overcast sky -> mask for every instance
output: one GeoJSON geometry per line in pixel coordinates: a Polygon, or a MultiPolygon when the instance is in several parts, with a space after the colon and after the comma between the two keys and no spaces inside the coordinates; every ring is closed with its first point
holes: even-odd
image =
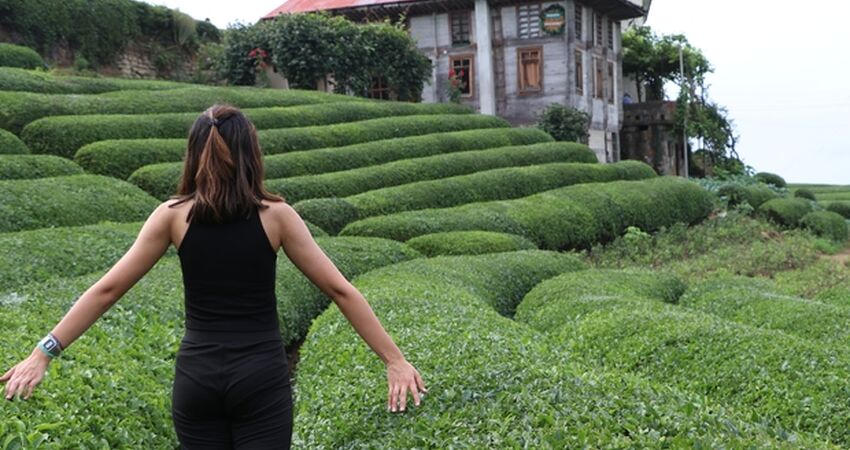
{"type": "MultiPolygon", "coordinates": [[[[710,98],[727,107],[740,135],[738,151],[744,161],[758,170],[777,172],[791,182],[809,182],[850,184],[850,28],[850,3],[842,0],[809,0],[805,2],[766,0],[654,0],[647,24],[660,33],[684,33],[692,44],[703,51],[716,69],[708,78],[710,98]]],[[[217,0],[152,0],[148,2],[176,8],[201,20],[208,18],[221,29],[236,21],[252,23],[281,4],[284,0],[247,0],[240,2],[217,0]]]]}

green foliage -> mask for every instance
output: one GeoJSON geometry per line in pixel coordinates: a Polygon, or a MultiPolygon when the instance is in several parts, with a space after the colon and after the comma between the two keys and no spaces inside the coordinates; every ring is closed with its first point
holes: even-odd
{"type": "Polygon", "coordinates": [[[331,235],[337,235],[346,225],[359,219],[359,213],[355,207],[344,199],[338,198],[318,198],[300,201],[293,206],[302,218],[313,223],[331,235]]]}
{"type": "Polygon", "coordinates": [[[728,206],[733,207],[741,204],[745,202],[755,209],[767,201],[779,197],[774,191],[764,185],[753,185],[725,184],[718,190],[718,194],[722,197],[726,199],[728,206]]]}
{"type": "Polygon", "coordinates": [[[77,276],[106,269],[116,262],[130,247],[135,240],[142,222],[116,224],[112,223],[70,227],[44,228],[36,230],[0,233],[0,291],[5,292],[30,283],[45,281],[50,279],[77,276]]]}
{"type": "MultiPolygon", "coordinates": [[[[541,164],[523,167],[510,167],[494,169],[441,179],[415,182],[403,185],[378,189],[350,196],[346,198],[358,211],[361,218],[427,208],[442,208],[476,202],[513,199],[560,187],[584,183],[598,183],[617,180],[636,180],[652,178],[656,176],[651,167],[639,161],[622,161],[614,164],[558,163],[541,164]]],[[[577,145],[572,142],[559,144],[577,145]]]]}
{"type": "Polygon", "coordinates": [[[802,198],[776,198],[763,203],[758,209],[759,214],[781,226],[788,228],[798,227],[802,218],[813,209],[810,201],[802,198]]]}
{"type": "MultiPolygon", "coordinates": [[[[418,181],[439,180],[451,185],[454,177],[500,168],[512,172],[520,167],[559,162],[585,161],[595,157],[590,149],[580,144],[556,142],[460,152],[399,160],[377,165],[333,172],[267,180],[266,185],[268,189],[285,197],[292,203],[311,198],[326,197],[345,197],[368,191],[413,183],[418,181]]],[[[598,181],[592,168],[584,179],[598,181]]],[[[613,177],[620,172],[616,170],[605,171],[613,177]]],[[[579,172],[584,165],[574,165],[574,172],[579,172]]],[[[487,185],[487,189],[500,190],[497,185],[487,185]]],[[[540,172],[529,168],[530,172],[542,176],[540,172]]],[[[522,176],[523,171],[516,171],[517,175],[522,176]]],[[[556,176],[552,174],[550,178],[554,180],[556,176]]],[[[511,178],[512,183],[519,181],[511,178]]],[[[566,175],[562,180],[569,180],[566,175]]]]}
{"type": "Polygon", "coordinates": [[[192,87],[189,84],[159,80],[135,80],[118,78],[98,77],[61,76],[42,71],[0,67],[0,91],[23,91],[50,94],[95,94],[120,90],[160,90],[192,87]]]}
{"type": "Polygon", "coordinates": [[[10,67],[28,69],[46,68],[46,66],[41,56],[35,51],[30,48],[12,44],[0,42],[0,67],[10,67]]]}
{"type": "Polygon", "coordinates": [[[750,423],[728,409],[699,396],[617,371],[600,371],[576,362],[572,355],[546,345],[543,335],[503,316],[534,284],[558,274],[581,268],[571,256],[553,252],[523,251],[473,256],[445,256],[419,259],[374,270],[357,277],[352,283],[363,293],[400,348],[417,350],[405,354],[421,373],[430,392],[419,407],[409,406],[405,415],[386,413],[386,387],[372,380],[385,377],[383,365],[359,339],[337,307],[332,306],[317,318],[301,350],[295,385],[300,386],[296,409],[294,447],[315,448],[360,447],[382,449],[444,446],[450,436],[463,436],[462,447],[479,448],[655,448],[823,446],[805,436],[750,423]],[[332,403],[337,406],[330,412],[325,405],[332,403]]]}
{"type": "MultiPolygon", "coordinates": [[[[502,128],[476,129],[388,139],[336,147],[298,151],[266,156],[264,160],[266,178],[280,178],[339,171],[400,160],[449,153],[457,151],[492,148],[511,145],[521,145],[552,141],[551,137],[538,129],[502,128]]],[[[175,192],[183,167],[182,163],[163,163],[144,166],[133,173],[128,179],[159,199],[175,192]]],[[[164,151],[182,155],[184,150],[175,140],[156,146],[156,151],[164,151]]],[[[124,140],[120,143],[131,153],[130,146],[153,147],[150,140],[131,141],[124,140]]]]}
{"type": "Polygon", "coordinates": [[[282,106],[292,106],[308,104],[353,101],[365,101],[353,97],[324,93],[293,90],[254,90],[246,88],[222,87],[205,87],[198,86],[184,89],[119,91],[93,95],[43,94],[24,92],[0,92],[0,102],[4,107],[0,112],[0,127],[18,133],[28,124],[37,119],[48,116],[102,114],[144,114],[170,112],[194,112],[198,115],[214,103],[227,103],[243,108],[282,106]]]}
{"type": "MultiPolygon", "coordinates": [[[[277,268],[277,283],[279,287],[278,306],[282,335],[285,346],[304,339],[313,320],[332,303],[332,299],[326,295],[313,283],[287,258],[281,258],[277,268]]],[[[374,269],[412,259],[421,257],[421,254],[405,244],[385,239],[354,237],[318,237],[315,242],[330,259],[347,280],[374,269]]]]}
{"type": "Polygon", "coordinates": [[[554,189],[518,199],[472,203],[454,207],[402,212],[388,215],[363,219],[348,225],[341,231],[341,235],[357,235],[386,237],[404,241],[419,235],[443,231],[470,230],[497,231],[518,234],[530,239],[540,248],[559,250],[575,248],[586,248],[595,243],[609,241],[624,231],[630,225],[649,231],[678,222],[693,224],[705,218],[711,212],[711,195],[692,182],[676,177],[659,177],[640,181],[615,181],[604,183],[588,183],[554,189]]]}
{"type": "Polygon", "coordinates": [[[29,149],[17,136],[12,133],[2,129],[0,129],[0,155],[19,154],[26,154],[31,153],[29,149]]]}
{"type": "MultiPolygon", "coordinates": [[[[32,143],[37,152],[46,151],[63,155],[75,155],[76,159],[87,171],[126,179],[135,170],[145,165],[162,162],[181,161],[185,152],[185,137],[199,113],[162,113],[158,114],[63,116],[42,118],[28,125],[24,134],[32,143]],[[178,146],[177,140],[148,142],[143,139],[178,138],[182,144],[178,146]]],[[[436,114],[471,114],[470,108],[441,104],[342,102],[284,107],[243,109],[244,113],[258,129],[290,128],[360,121],[374,118],[436,114]]]]}
{"type": "Polygon", "coordinates": [[[132,184],[112,178],[94,175],[75,175],[27,180],[14,180],[0,181],[0,232],[15,231],[56,226],[67,226],[91,224],[106,220],[117,221],[134,221],[146,219],[159,202],[132,184]]]}
{"type": "Polygon", "coordinates": [[[527,324],[548,334],[550,344],[563,349],[565,359],[577,359],[610,370],[622,370],[699,395],[704,395],[710,400],[733,408],[748,417],[755,417],[781,434],[800,432],[823,436],[835,443],[846,446],[850,439],[847,427],[842,424],[848,405],[833,400],[850,387],[850,380],[847,376],[849,360],[842,349],[770,329],[761,329],[728,321],[715,315],[663,302],[639,292],[630,292],[614,283],[613,291],[597,282],[575,299],[572,280],[582,278],[571,274],[550,278],[534,287],[517,309],[523,310],[525,301],[533,301],[539,308],[531,308],[533,313],[527,324]]]}
{"type": "Polygon", "coordinates": [[[774,279],[776,288],[789,295],[798,296],[824,303],[845,307],[850,307],[850,271],[846,264],[841,264],[826,257],[799,270],[794,270],[777,273],[774,279]]]}
{"type": "Polygon", "coordinates": [[[227,31],[225,40],[226,48],[222,69],[231,83],[251,85],[256,82],[257,72],[249,51],[258,48],[269,53],[271,62],[279,73],[288,80],[290,86],[303,89],[316,89],[318,80],[327,75],[332,75],[334,92],[341,93],[351,92],[359,96],[366,96],[375,79],[381,77],[390,89],[392,99],[417,102],[421,97],[422,86],[431,76],[431,61],[420,51],[401,23],[379,22],[356,24],[341,16],[321,12],[305,14],[285,14],[252,26],[239,25],[227,31]]]}
{"type": "Polygon", "coordinates": [[[536,245],[524,237],[512,234],[486,231],[452,231],[446,232],[421,235],[406,241],[406,244],[429,257],[444,255],[468,255],[537,249],[536,245]]]}
{"type": "Polygon", "coordinates": [[[850,318],[850,309],[843,307],[786,295],[779,290],[770,279],[723,276],[705,280],[690,287],[687,292],[681,299],[682,306],[703,311],[728,320],[755,327],[782,331],[787,334],[820,341],[827,348],[843,347],[850,335],[850,330],[845,326],[850,318]]]}
{"type": "Polygon", "coordinates": [[[850,219],[850,202],[846,201],[833,201],[826,205],[826,210],[831,211],[837,213],[841,215],[846,219],[850,219]]]}
{"type": "Polygon", "coordinates": [[[590,116],[585,112],[570,107],[566,107],[557,103],[552,103],[543,110],[538,116],[537,122],[536,126],[545,131],[558,141],[567,141],[583,143],[587,144],[589,137],[589,132],[590,116]]]}
{"type": "Polygon", "coordinates": [[[759,172],[754,175],[755,179],[762,182],[766,184],[772,185],[779,188],[785,188],[787,185],[785,180],[780,176],[776,174],[767,172],[759,172]]]}
{"type": "Polygon", "coordinates": [[[82,168],[72,161],[67,159],[52,155],[0,155],[0,180],[24,179],[40,178],[67,175],[83,174],[82,168]]]}
{"type": "Polygon", "coordinates": [[[840,243],[844,243],[848,237],[848,227],[846,219],[841,215],[835,212],[829,211],[813,211],[803,216],[800,222],[800,226],[811,231],[818,236],[821,236],[840,243]]]}
{"type": "Polygon", "coordinates": [[[811,191],[807,189],[803,188],[802,188],[795,191],[794,192],[793,196],[795,197],[802,198],[814,201],[816,201],[816,199],[815,194],[811,191]]]}

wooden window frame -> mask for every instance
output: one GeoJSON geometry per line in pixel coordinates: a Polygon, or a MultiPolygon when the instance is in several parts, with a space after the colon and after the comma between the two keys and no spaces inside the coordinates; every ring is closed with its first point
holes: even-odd
{"type": "Polygon", "coordinates": [[[464,53],[462,54],[449,55],[449,69],[454,68],[454,60],[470,59],[468,76],[469,80],[469,94],[461,94],[462,98],[475,99],[475,53],[464,53]]]}
{"type": "Polygon", "coordinates": [[[603,46],[604,44],[603,40],[604,36],[604,25],[603,16],[597,12],[594,12],[594,19],[593,21],[594,25],[593,46],[603,46]]]}
{"type": "Polygon", "coordinates": [[[517,54],[517,92],[521,95],[538,94],[543,92],[544,74],[544,64],[543,45],[538,46],[522,47],[516,48],[517,54]],[[522,83],[522,52],[538,51],[539,55],[539,73],[540,87],[536,89],[523,88],[522,83]]]}
{"type": "Polygon", "coordinates": [[[597,56],[593,56],[593,98],[597,99],[604,100],[605,96],[604,93],[605,89],[604,80],[604,70],[602,67],[602,58],[597,56]]]}
{"type": "Polygon", "coordinates": [[[613,61],[607,61],[608,79],[607,85],[610,92],[608,96],[608,103],[613,104],[615,103],[616,86],[615,79],[615,65],[613,61]]]}
{"type": "Polygon", "coordinates": [[[393,94],[392,90],[386,83],[386,77],[381,75],[373,77],[373,82],[370,86],[368,93],[368,98],[383,100],[393,100],[393,94]],[[386,99],[379,95],[375,96],[376,93],[386,93],[386,99]],[[375,87],[376,83],[379,87],[375,87]],[[381,82],[381,81],[383,81],[383,86],[381,82]]]}
{"type": "Polygon", "coordinates": [[[574,28],[575,26],[574,35],[577,41],[582,41],[584,36],[583,30],[584,18],[584,6],[579,2],[574,0],[574,28]]]}
{"type": "Polygon", "coordinates": [[[607,35],[607,47],[611,50],[613,51],[615,46],[614,39],[615,41],[614,34],[614,26],[615,22],[609,18],[608,22],[607,35]]]}
{"type": "Polygon", "coordinates": [[[473,20],[472,15],[473,11],[469,10],[455,10],[448,12],[448,21],[449,35],[451,46],[467,46],[472,44],[472,22],[473,20]],[[465,42],[455,42],[454,40],[453,17],[460,16],[465,15],[468,21],[468,40],[465,42]]]}
{"type": "Polygon", "coordinates": [[[576,49],[574,55],[575,84],[576,94],[580,96],[584,96],[584,53],[580,50],[576,49]]]}
{"type": "Polygon", "coordinates": [[[539,21],[539,15],[543,10],[543,2],[531,2],[527,3],[523,3],[522,5],[515,5],[516,21],[516,35],[518,39],[539,39],[545,37],[545,34],[542,28],[542,25],[539,25],[538,34],[537,36],[533,36],[523,37],[520,31],[520,6],[531,6],[536,5],[538,8],[538,15],[534,19],[539,21]]]}

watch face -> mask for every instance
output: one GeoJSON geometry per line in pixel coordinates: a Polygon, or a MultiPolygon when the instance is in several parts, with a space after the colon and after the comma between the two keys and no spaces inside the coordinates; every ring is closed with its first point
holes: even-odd
{"type": "Polygon", "coordinates": [[[47,340],[44,345],[47,350],[50,351],[54,350],[56,348],[56,344],[55,342],[51,340],[47,340]]]}

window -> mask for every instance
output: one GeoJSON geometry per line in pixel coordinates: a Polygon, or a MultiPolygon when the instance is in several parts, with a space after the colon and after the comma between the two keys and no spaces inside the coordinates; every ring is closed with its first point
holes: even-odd
{"type": "Polygon", "coordinates": [[[604,98],[604,92],[603,71],[602,62],[601,58],[595,57],[593,58],[594,66],[594,97],[600,99],[604,98]]]}
{"type": "Polygon", "coordinates": [[[537,3],[538,4],[523,4],[517,6],[518,28],[518,36],[521,38],[536,38],[541,36],[540,13],[541,15],[541,4],[537,3]]]}
{"type": "Polygon", "coordinates": [[[594,45],[599,46],[603,45],[603,37],[604,33],[603,26],[603,19],[600,14],[596,13],[595,15],[594,38],[594,45]]]}
{"type": "Polygon", "coordinates": [[[521,93],[526,92],[537,92],[542,90],[542,68],[543,64],[542,51],[542,47],[524,48],[517,49],[518,55],[518,74],[519,90],[521,93]]]}
{"type": "Polygon", "coordinates": [[[607,45],[610,50],[614,50],[614,21],[609,20],[608,24],[607,33],[607,45]]]}
{"type": "Polygon", "coordinates": [[[614,99],[616,94],[615,88],[614,67],[614,62],[608,62],[608,84],[609,88],[608,103],[614,103],[614,99]]]}
{"type": "Polygon", "coordinates": [[[450,66],[462,81],[461,88],[461,92],[463,96],[472,96],[474,91],[473,92],[474,75],[472,72],[473,66],[472,59],[472,55],[450,56],[450,66]]]}
{"type": "Polygon", "coordinates": [[[375,76],[372,80],[372,84],[369,90],[368,95],[369,98],[386,100],[390,100],[390,90],[387,84],[386,77],[382,76],[375,76]]]}
{"type": "Polygon", "coordinates": [[[584,81],[583,74],[584,76],[583,61],[584,56],[582,51],[575,50],[575,86],[577,95],[583,95],[584,93],[583,86],[584,88],[584,81]]]}
{"type": "Polygon", "coordinates": [[[471,15],[470,11],[457,11],[449,13],[450,20],[452,43],[454,45],[462,45],[470,43],[471,15]]]}
{"type": "Polygon", "coordinates": [[[575,21],[574,25],[575,33],[575,38],[580,41],[582,40],[583,36],[582,30],[583,26],[583,6],[577,2],[575,4],[575,21]]]}

